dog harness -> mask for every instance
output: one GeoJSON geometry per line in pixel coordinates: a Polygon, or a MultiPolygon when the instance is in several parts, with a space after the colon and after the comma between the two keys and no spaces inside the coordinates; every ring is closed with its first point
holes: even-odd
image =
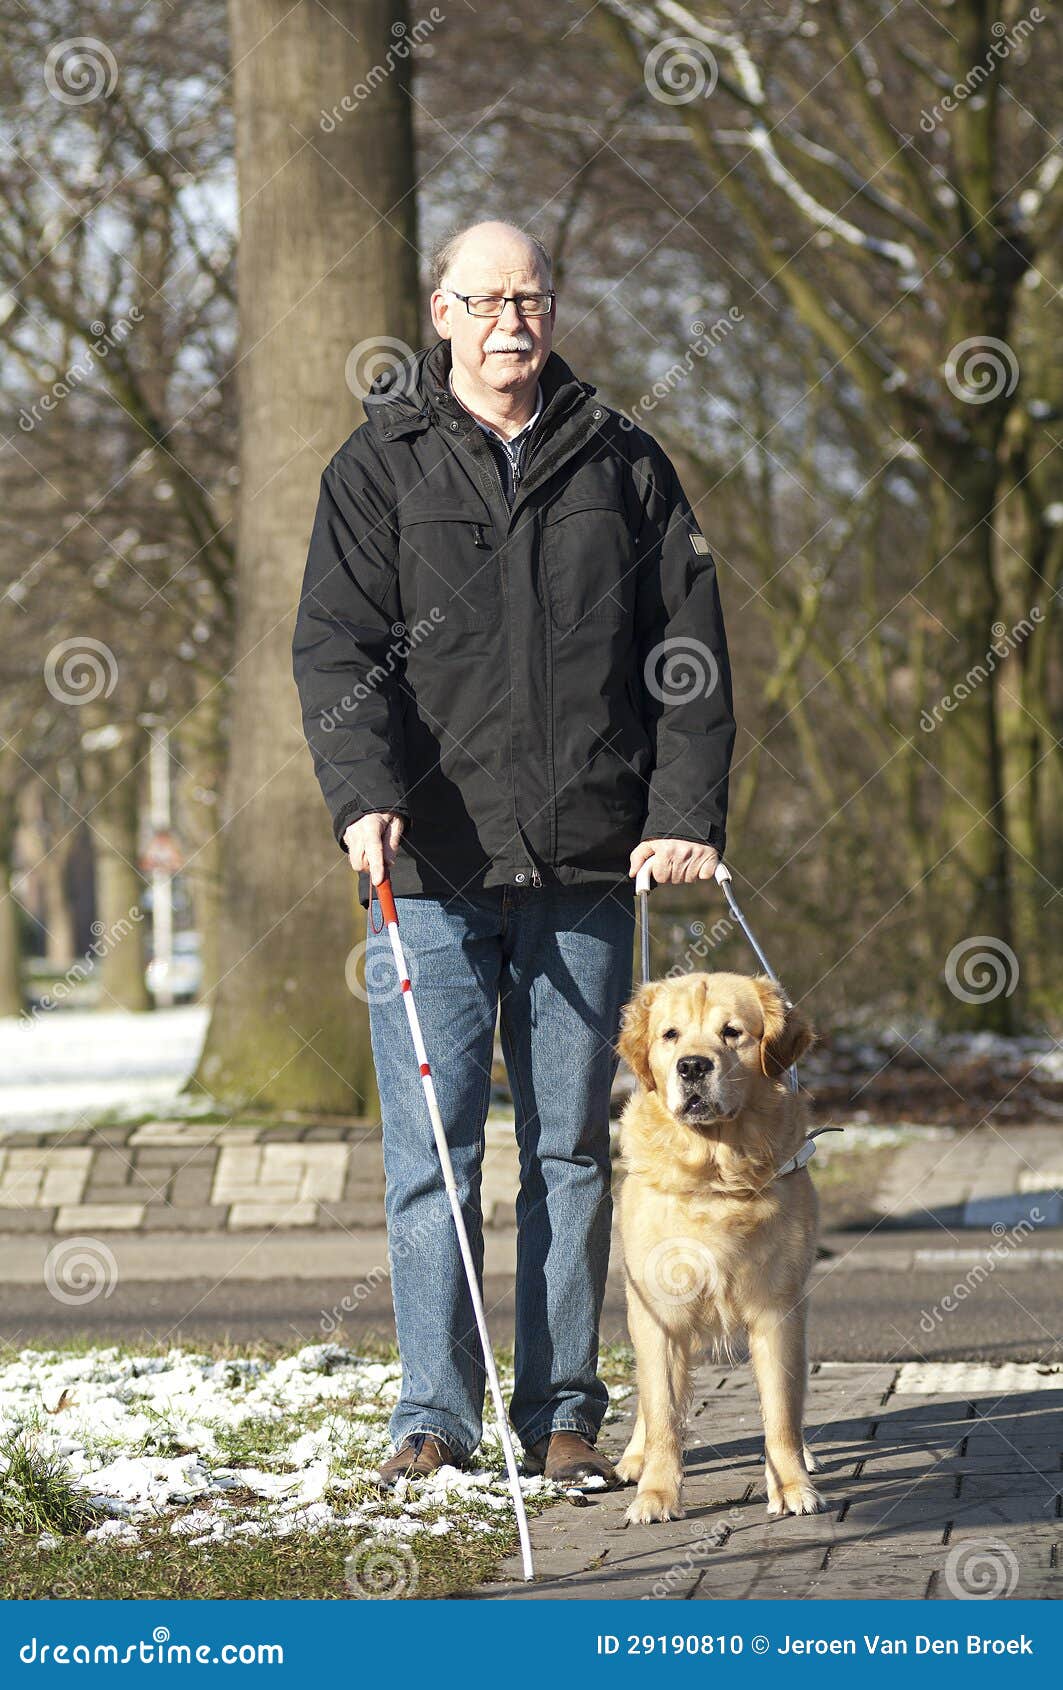
{"type": "Polygon", "coordinates": [[[844,1131],[844,1127],[834,1126],[828,1126],[816,1129],[810,1134],[799,1149],[783,1166],[776,1170],[773,1179],[782,1177],[806,1165],[815,1153],[816,1149],[815,1138],[826,1132],[844,1131]]]}

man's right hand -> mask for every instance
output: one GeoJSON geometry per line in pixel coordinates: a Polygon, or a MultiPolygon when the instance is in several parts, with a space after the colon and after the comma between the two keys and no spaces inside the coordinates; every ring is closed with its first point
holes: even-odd
{"type": "Polygon", "coordinates": [[[344,833],[344,842],[348,851],[352,869],[356,872],[368,872],[373,884],[378,885],[386,876],[397,856],[399,843],[405,826],[404,819],[393,812],[367,814],[349,826],[344,833]]]}

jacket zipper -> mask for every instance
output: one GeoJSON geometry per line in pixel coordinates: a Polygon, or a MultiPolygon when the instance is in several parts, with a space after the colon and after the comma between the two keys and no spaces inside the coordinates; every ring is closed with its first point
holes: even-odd
{"type": "MultiPolygon", "coordinates": [[[[523,841],[516,810],[515,777],[514,775],[512,791],[514,818],[521,843],[521,848],[531,871],[531,884],[533,888],[541,889],[543,882],[537,867],[523,841]]],[[[507,529],[511,524],[513,508],[505,498],[505,493],[500,480],[493,454],[487,443],[483,442],[484,450],[491,461],[491,466],[508,512],[507,529]]],[[[489,548],[489,542],[486,537],[484,523],[473,523],[474,545],[479,548],[489,548]]],[[[515,501],[520,474],[518,469],[514,465],[514,481],[513,488],[515,501]]],[[[502,575],[503,592],[507,599],[504,571],[502,575]]]]}

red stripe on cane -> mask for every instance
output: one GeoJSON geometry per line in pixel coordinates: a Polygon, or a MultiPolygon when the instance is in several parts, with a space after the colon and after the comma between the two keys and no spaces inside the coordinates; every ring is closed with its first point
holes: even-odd
{"type": "Polygon", "coordinates": [[[409,978],[404,978],[401,982],[401,990],[405,992],[411,990],[411,984],[409,978]]]}
{"type": "Polygon", "coordinates": [[[431,1074],[430,1066],[427,1062],[420,1064],[420,1072],[422,1076],[427,1076],[431,1074]]]}

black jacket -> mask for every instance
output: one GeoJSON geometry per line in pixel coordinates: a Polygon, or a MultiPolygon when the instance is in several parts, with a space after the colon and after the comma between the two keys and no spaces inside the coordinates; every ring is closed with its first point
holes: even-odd
{"type": "MultiPolygon", "coordinates": [[[[542,369],[543,411],[528,440],[512,509],[508,508],[492,451],[479,426],[447,389],[450,344],[441,340],[378,378],[365,402],[367,416],[324,469],[291,650],[305,733],[338,843],[351,822],[372,811],[399,811],[407,821],[390,879],[395,895],[446,895],[496,886],[628,882],[629,853],[641,839],[676,837],[724,848],[728,774],[735,734],[729,661],[715,566],[671,462],[653,438],[601,403],[555,352],[542,369]]],[[[359,901],[369,903],[369,876],[359,875],[359,901]]]]}

